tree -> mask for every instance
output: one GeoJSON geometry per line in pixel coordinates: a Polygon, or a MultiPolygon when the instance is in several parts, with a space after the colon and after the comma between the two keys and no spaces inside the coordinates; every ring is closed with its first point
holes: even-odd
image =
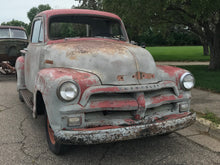
{"type": "Polygon", "coordinates": [[[21,21],[17,20],[12,19],[14,20],[7,22],[0,23],[2,24],[0,25],[14,26],[19,26],[24,28],[27,29],[28,24],[25,23],[21,21]]]}
{"type": "Polygon", "coordinates": [[[78,7],[72,6],[72,8],[77,8],[86,9],[101,10],[102,10],[103,6],[101,5],[103,4],[102,1],[104,0],[74,0],[79,2],[79,6],[78,7]]]}
{"type": "Polygon", "coordinates": [[[44,5],[42,4],[37,7],[34,7],[29,10],[27,14],[28,19],[29,17],[30,22],[27,28],[27,31],[29,35],[30,33],[32,22],[35,16],[39,13],[43,11],[52,9],[49,5],[49,4],[44,5]]]}
{"type": "Polygon", "coordinates": [[[103,0],[103,6],[104,10],[110,11],[119,14],[122,18],[125,17],[125,20],[128,26],[133,26],[137,29],[135,33],[138,34],[144,27],[148,26],[161,26],[161,24],[166,24],[181,25],[189,28],[193,32],[198,35],[204,45],[208,44],[210,51],[210,60],[209,69],[220,69],[220,1],[214,0],[159,0],[155,2],[155,0],[147,0],[149,1],[141,0],[113,0],[109,1],[107,0],[103,0]]]}
{"type": "Polygon", "coordinates": [[[49,4],[44,5],[42,4],[37,7],[34,7],[29,10],[27,14],[28,19],[29,17],[30,22],[32,22],[35,16],[39,13],[43,11],[52,9],[49,5],[49,4]]]}

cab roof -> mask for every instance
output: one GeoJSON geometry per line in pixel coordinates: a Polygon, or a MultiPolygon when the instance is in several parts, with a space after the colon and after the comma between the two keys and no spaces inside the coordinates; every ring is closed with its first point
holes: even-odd
{"type": "Polygon", "coordinates": [[[37,16],[41,16],[45,15],[48,18],[54,15],[69,15],[74,14],[78,15],[76,14],[83,15],[93,15],[100,16],[109,17],[121,20],[120,17],[112,13],[100,11],[95,10],[81,9],[54,9],[52,10],[47,10],[42,12],[37,15],[37,16]]]}
{"type": "Polygon", "coordinates": [[[1,26],[0,25],[0,29],[10,29],[8,28],[12,29],[16,29],[23,30],[25,31],[26,30],[22,27],[16,26],[3,26],[5,25],[1,26]]]}

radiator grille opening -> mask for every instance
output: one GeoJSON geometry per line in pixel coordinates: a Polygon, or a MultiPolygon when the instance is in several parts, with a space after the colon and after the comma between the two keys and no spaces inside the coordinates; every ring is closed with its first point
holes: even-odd
{"type": "Polygon", "coordinates": [[[93,112],[85,113],[85,122],[91,122],[99,120],[111,120],[115,119],[113,120],[129,119],[133,118],[135,111],[105,111],[107,110],[103,111],[93,112]]]}
{"type": "Polygon", "coordinates": [[[177,113],[178,109],[175,103],[170,103],[172,104],[166,104],[156,107],[147,109],[145,113],[145,116],[153,116],[151,115],[158,116],[163,116],[168,114],[177,113]]]}
{"type": "Polygon", "coordinates": [[[175,95],[175,93],[173,89],[171,88],[163,88],[163,89],[148,91],[144,92],[145,97],[157,97],[158,96],[171,94],[175,95]]]}

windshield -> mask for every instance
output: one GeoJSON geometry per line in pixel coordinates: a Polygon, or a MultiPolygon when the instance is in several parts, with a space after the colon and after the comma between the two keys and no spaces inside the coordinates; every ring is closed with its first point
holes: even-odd
{"type": "Polygon", "coordinates": [[[10,38],[23,39],[27,39],[27,37],[25,31],[18,29],[5,28],[1,28],[3,29],[0,29],[0,38],[10,38]]]}
{"type": "Polygon", "coordinates": [[[25,39],[27,39],[26,33],[22,30],[16,29],[11,29],[11,38],[25,39]]]}
{"type": "Polygon", "coordinates": [[[0,29],[0,38],[10,38],[10,36],[9,29],[0,29]]]}
{"type": "Polygon", "coordinates": [[[113,19],[104,17],[86,16],[55,16],[57,17],[53,17],[50,19],[49,32],[49,38],[52,40],[68,38],[74,38],[89,37],[108,38],[125,41],[127,40],[126,36],[121,27],[121,25],[120,21],[113,19]]]}

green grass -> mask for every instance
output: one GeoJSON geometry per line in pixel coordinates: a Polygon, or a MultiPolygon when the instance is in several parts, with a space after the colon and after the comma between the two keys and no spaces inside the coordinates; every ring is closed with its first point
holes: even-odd
{"type": "Polygon", "coordinates": [[[151,53],[155,60],[156,61],[209,61],[210,57],[208,56],[204,56],[203,54],[203,50],[202,46],[167,46],[165,47],[146,47],[147,50],[151,53]]]}
{"type": "Polygon", "coordinates": [[[201,117],[206,119],[216,124],[220,124],[220,118],[217,117],[214,113],[210,112],[206,112],[206,113],[201,115],[201,117]]]}
{"type": "Polygon", "coordinates": [[[214,71],[208,70],[208,66],[200,65],[192,66],[179,66],[177,67],[183,68],[188,70],[194,75],[196,82],[195,88],[196,87],[202,89],[209,90],[215,92],[220,93],[220,71],[214,71]]]}

